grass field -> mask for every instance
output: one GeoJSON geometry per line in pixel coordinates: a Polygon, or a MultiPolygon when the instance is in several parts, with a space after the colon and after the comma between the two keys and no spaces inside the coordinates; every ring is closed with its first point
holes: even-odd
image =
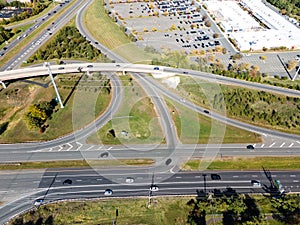
{"type": "MultiPolygon", "coordinates": [[[[134,198],[136,199],[124,198],[120,199],[116,198],[88,201],[60,202],[56,204],[49,204],[45,206],[41,206],[38,210],[35,210],[18,217],[12,221],[7,225],[28,224],[37,224],[38,220],[42,224],[57,224],[72,225],[76,224],[93,225],[111,225],[113,220],[118,224],[127,225],[183,225],[188,224],[189,215],[200,216],[196,214],[198,212],[193,210],[194,206],[193,201],[196,197],[156,197],[152,198],[152,202],[150,208],[147,207],[148,203],[148,198],[134,198]],[[116,210],[118,210],[118,215],[116,218],[116,210]]],[[[210,218],[215,218],[217,222],[212,224],[222,224],[222,213],[226,211],[226,204],[218,204],[216,200],[212,198],[211,202],[215,202],[215,205],[205,205],[206,215],[206,223],[210,218]]],[[[252,208],[258,208],[260,215],[272,212],[271,203],[271,199],[266,197],[253,195],[249,198],[255,202],[252,208]]],[[[263,224],[274,225],[281,225],[284,224],[274,220],[264,220],[263,224]]],[[[252,224],[258,224],[257,222],[252,224]]]]}
{"type": "Polygon", "coordinates": [[[124,99],[118,111],[114,117],[95,134],[88,138],[88,143],[100,144],[98,143],[109,144],[154,144],[163,142],[163,136],[158,119],[151,100],[145,93],[143,89],[129,76],[121,76],[124,89],[124,99]],[[111,134],[110,130],[114,130],[115,137],[111,134]]]}
{"type": "Polygon", "coordinates": [[[182,143],[197,143],[201,144],[206,143],[250,143],[261,142],[261,138],[258,134],[234,127],[209,118],[198,113],[196,113],[182,105],[168,99],[167,101],[168,103],[169,109],[176,127],[177,133],[182,143]]]}
{"type": "Polygon", "coordinates": [[[91,35],[102,44],[129,61],[133,63],[150,63],[153,58],[157,58],[159,55],[154,55],[146,52],[142,49],[138,47],[135,43],[130,41],[129,39],[116,23],[106,14],[103,4],[103,0],[97,0],[92,3],[84,15],[84,23],[91,35]]]}
{"type": "MultiPolygon", "coordinates": [[[[300,157],[243,157],[221,157],[223,158],[218,157],[218,158],[213,160],[208,167],[207,170],[260,170],[264,167],[273,170],[300,170],[300,157]]],[[[197,159],[192,159],[182,166],[182,170],[199,170],[200,162],[205,163],[205,160],[197,159]]]]}
{"type": "Polygon", "coordinates": [[[29,129],[25,123],[23,116],[27,111],[28,105],[42,101],[49,101],[56,96],[52,85],[48,85],[50,81],[49,77],[34,78],[23,81],[18,81],[11,83],[7,89],[0,89],[0,123],[9,122],[8,127],[6,131],[0,135],[0,143],[14,143],[30,141],[45,140],[51,140],[67,134],[88,124],[104,112],[110,101],[111,95],[101,89],[102,80],[82,81],[77,85],[76,90],[73,91],[73,88],[80,79],[83,74],[69,75],[64,74],[55,77],[61,97],[65,104],[63,110],[57,105],[50,119],[46,121],[47,128],[45,132],[41,133],[38,129],[29,129]],[[38,86],[43,84],[43,87],[38,86]]]}

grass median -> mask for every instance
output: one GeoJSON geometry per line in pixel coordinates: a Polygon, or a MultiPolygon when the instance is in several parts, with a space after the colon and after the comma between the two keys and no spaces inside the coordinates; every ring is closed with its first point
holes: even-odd
{"type": "Polygon", "coordinates": [[[56,161],[50,161],[28,162],[22,162],[4,163],[0,164],[0,170],[15,170],[32,169],[36,169],[59,168],[77,168],[84,167],[97,166],[101,167],[120,166],[144,166],[151,165],[155,162],[151,159],[128,159],[112,160],[108,159],[110,160],[92,160],[88,161],[84,160],[78,160],[56,161]]]}
{"type": "MultiPolygon", "coordinates": [[[[291,157],[224,157],[212,160],[206,170],[233,170],[237,171],[242,170],[260,170],[264,167],[271,170],[300,170],[300,157],[296,157],[291,157]]],[[[194,170],[199,170],[200,166],[200,163],[205,163],[209,160],[201,159],[192,159],[183,165],[182,164],[182,169],[187,171],[194,170]]]]}

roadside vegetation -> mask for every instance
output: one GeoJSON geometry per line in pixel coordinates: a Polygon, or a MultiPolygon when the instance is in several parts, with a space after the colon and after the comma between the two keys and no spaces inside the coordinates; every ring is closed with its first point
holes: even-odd
{"type": "Polygon", "coordinates": [[[89,77],[83,74],[69,74],[57,75],[55,78],[58,89],[65,107],[62,109],[57,105],[55,92],[49,77],[32,78],[13,82],[9,84],[7,89],[0,88],[0,143],[13,143],[43,140],[51,140],[72,132],[76,129],[82,128],[91,122],[97,117],[101,115],[110,103],[111,96],[110,89],[110,84],[107,77],[98,73],[94,73],[89,77]],[[74,112],[82,113],[80,117],[76,121],[75,126],[73,120],[74,112]],[[41,104],[51,107],[45,109],[41,104]]]}
{"type": "Polygon", "coordinates": [[[196,104],[203,106],[212,110],[221,112],[225,110],[229,117],[238,119],[253,124],[286,132],[300,134],[300,125],[299,121],[300,115],[300,99],[295,97],[283,96],[266,92],[226,85],[221,85],[219,90],[213,89],[213,84],[207,83],[199,88],[199,84],[193,81],[198,79],[192,79],[188,77],[181,77],[181,82],[176,89],[196,104]],[[206,96],[205,93],[209,93],[209,96],[206,96]]]}
{"type": "Polygon", "coordinates": [[[164,142],[163,135],[154,106],[150,98],[146,94],[143,89],[129,74],[125,76],[121,76],[124,93],[124,99],[118,111],[114,117],[95,134],[89,137],[87,141],[90,143],[99,144],[109,144],[107,145],[116,144],[155,144],[164,142]]]}
{"type": "Polygon", "coordinates": [[[267,2],[268,2],[280,9],[280,13],[283,15],[292,16],[297,16],[295,17],[300,18],[300,5],[298,1],[292,0],[283,0],[279,1],[273,0],[267,0],[267,2]]]}
{"type": "MultiPolygon", "coordinates": [[[[243,170],[259,170],[263,167],[267,168],[271,170],[300,170],[300,157],[222,157],[222,154],[218,154],[217,158],[213,159],[207,168],[207,170],[236,170],[234,171],[243,170]]],[[[208,161],[204,159],[192,159],[185,163],[182,167],[183,170],[199,170],[200,164],[208,161]]],[[[245,151],[249,151],[246,149],[245,147],[245,151]]]]}
{"type": "Polygon", "coordinates": [[[42,1],[38,1],[34,0],[33,3],[29,3],[18,1],[4,2],[0,2],[0,9],[4,8],[5,7],[13,7],[21,9],[24,8],[26,9],[22,12],[18,14],[15,14],[12,18],[8,19],[4,19],[0,20],[0,24],[6,25],[14,22],[21,21],[22,21],[30,17],[37,15],[43,11],[48,8],[48,6],[53,2],[51,1],[46,0],[42,1]]]}
{"type": "Polygon", "coordinates": [[[107,160],[108,159],[102,160],[88,160],[90,161],[82,160],[53,161],[31,162],[24,162],[4,163],[0,164],[0,170],[10,170],[37,169],[60,168],[79,168],[90,167],[92,166],[93,168],[98,167],[125,166],[123,165],[130,166],[144,166],[151,165],[155,162],[151,159],[136,159],[132,158],[134,159],[121,159],[115,160],[111,159],[107,160]]]}
{"type": "Polygon", "coordinates": [[[158,57],[157,54],[145,51],[137,46],[134,42],[131,42],[131,37],[127,36],[124,31],[124,27],[120,26],[116,24],[113,18],[109,17],[108,13],[104,7],[105,3],[104,0],[100,0],[98,1],[94,1],[85,12],[83,21],[89,32],[92,36],[102,44],[114,52],[118,54],[129,61],[133,63],[143,63],[150,64],[153,57],[158,57]],[[101,24],[101,26],[95,26],[95,24],[101,24]]]}
{"type": "Polygon", "coordinates": [[[5,27],[0,26],[0,46],[7,41],[17,33],[19,32],[18,30],[8,29],[3,28],[5,27]]]}
{"type": "Polygon", "coordinates": [[[77,28],[73,26],[67,26],[62,29],[58,33],[53,40],[44,47],[40,48],[37,52],[28,59],[28,63],[51,60],[71,59],[92,60],[98,60],[104,62],[109,60],[102,54],[100,50],[91,45],[79,32],[77,28]]]}
{"type": "Polygon", "coordinates": [[[222,123],[218,121],[212,120],[208,117],[198,113],[193,112],[192,110],[188,109],[180,104],[173,101],[167,99],[167,104],[169,108],[169,111],[175,124],[178,137],[181,142],[185,144],[198,143],[198,144],[215,143],[255,143],[263,141],[258,134],[251,132],[222,123]],[[213,122],[215,124],[212,126],[213,122]]]}
{"type": "Polygon", "coordinates": [[[98,224],[111,224],[113,219],[118,224],[136,224],[159,225],[181,225],[185,224],[196,225],[203,225],[207,223],[222,224],[226,225],[241,224],[283,225],[284,224],[299,224],[300,215],[299,208],[299,197],[296,195],[288,195],[278,199],[262,196],[237,194],[231,189],[229,194],[229,190],[218,197],[209,198],[183,197],[156,197],[152,198],[150,207],[147,207],[148,199],[144,198],[133,199],[127,198],[120,199],[116,198],[90,201],[84,201],[64,202],[54,203],[42,206],[16,218],[8,223],[8,225],[29,224],[49,224],[47,225],[62,224],[68,225],[79,224],[91,225],[98,224]]]}

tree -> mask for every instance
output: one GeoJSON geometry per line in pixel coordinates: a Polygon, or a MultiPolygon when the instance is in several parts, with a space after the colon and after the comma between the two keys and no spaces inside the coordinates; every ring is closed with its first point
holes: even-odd
{"type": "Polygon", "coordinates": [[[271,200],[271,204],[274,210],[273,213],[273,218],[282,222],[284,222],[284,224],[299,224],[300,222],[300,211],[299,198],[299,194],[296,198],[293,196],[289,196],[287,195],[281,198],[277,199],[275,199],[275,198],[271,200]]]}

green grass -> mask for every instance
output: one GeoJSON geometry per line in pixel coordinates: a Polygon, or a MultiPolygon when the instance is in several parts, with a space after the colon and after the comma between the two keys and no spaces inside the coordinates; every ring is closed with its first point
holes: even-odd
{"type": "Polygon", "coordinates": [[[129,61],[133,63],[150,63],[153,58],[157,58],[158,55],[151,54],[146,52],[142,49],[138,47],[135,43],[132,43],[129,39],[116,23],[106,14],[103,4],[103,0],[94,1],[86,11],[84,15],[84,23],[88,30],[91,35],[101,43],[129,61]]]}
{"type": "MultiPolygon", "coordinates": [[[[85,81],[81,80],[76,90],[72,93],[72,89],[77,81],[79,80],[81,75],[63,74],[65,75],[58,75],[55,77],[62,100],[65,101],[69,95],[70,97],[62,110],[58,104],[50,119],[45,122],[48,127],[44,133],[40,133],[38,129],[28,129],[22,116],[27,112],[27,109],[30,105],[39,101],[49,101],[56,97],[53,86],[51,85],[45,88],[32,84],[24,83],[21,81],[12,82],[7,89],[2,89],[0,92],[0,123],[9,122],[7,131],[0,135],[0,142],[5,143],[12,143],[42,140],[51,140],[72,132],[85,126],[101,115],[110,103],[111,95],[101,89],[102,81],[93,80],[93,82],[85,81]]],[[[38,82],[44,84],[50,81],[48,77],[42,77],[38,78],[28,79],[31,81],[38,82]]]]}
{"type": "Polygon", "coordinates": [[[51,161],[29,162],[24,162],[4,163],[0,164],[0,170],[13,170],[32,169],[36,169],[57,168],[75,168],[86,167],[95,166],[102,167],[121,166],[125,165],[130,166],[142,166],[151,165],[155,162],[151,159],[120,159],[118,160],[96,160],[98,161],[92,160],[88,161],[84,160],[78,160],[56,161],[51,161]]]}
{"type": "Polygon", "coordinates": [[[118,111],[114,117],[95,134],[89,137],[87,140],[89,143],[98,144],[100,143],[112,145],[119,144],[155,144],[163,142],[163,136],[157,116],[152,103],[150,99],[145,93],[143,89],[134,80],[130,81],[130,76],[122,76],[123,85],[124,89],[124,99],[118,111]],[[115,138],[108,132],[113,129],[115,132],[115,138]],[[126,135],[122,134],[122,130],[129,133],[126,135]]]}
{"type": "Polygon", "coordinates": [[[186,144],[193,143],[197,143],[201,144],[206,143],[250,143],[261,142],[261,138],[258,134],[251,132],[225,124],[215,120],[212,120],[208,117],[201,115],[203,114],[196,113],[182,105],[168,99],[167,100],[169,110],[175,123],[176,129],[181,142],[186,144]]]}
{"type": "MultiPolygon", "coordinates": [[[[218,157],[217,159],[213,160],[207,168],[207,170],[260,170],[264,167],[273,170],[300,170],[300,157],[224,157],[222,158],[218,157]]],[[[201,162],[204,163],[208,161],[197,159],[193,159],[182,165],[182,170],[198,170],[201,162]]]]}
{"type": "MultiPolygon", "coordinates": [[[[188,215],[198,216],[199,211],[194,209],[194,205],[191,200],[196,202],[195,197],[177,197],[153,197],[151,201],[151,205],[148,209],[148,198],[111,198],[99,200],[81,201],[68,201],[49,204],[38,208],[16,218],[8,223],[8,225],[19,224],[37,224],[37,221],[47,224],[57,224],[72,225],[76,224],[93,225],[101,224],[102,225],[108,225],[112,224],[112,220],[116,220],[116,224],[129,225],[183,225],[188,224],[188,215]],[[116,210],[118,210],[118,216],[116,219],[116,210]]],[[[208,203],[199,203],[202,211],[203,207],[206,212],[206,221],[213,217],[222,221],[222,213],[227,211],[228,206],[225,200],[210,199],[208,203]]],[[[248,197],[252,199],[254,203],[251,207],[259,210],[260,216],[266,214],[271,215],[272,211],[272,199],[259,195],[252,195],[248,197]]],[[[274,225],[284,225],[280,222],[275,220],[264,220],[262,217],[263,224],[274,225]]],[[[242,206],[247,206],[244,202],[245,196],[241,194],[240,199],[242,206]]],[[[221,221],[216,224],[223,224],[221,221]]],[[[249,212],[252,209],[248,207],[249,212]]],[[[258,222],[252,224],[257,224],[258,222]]]]}

